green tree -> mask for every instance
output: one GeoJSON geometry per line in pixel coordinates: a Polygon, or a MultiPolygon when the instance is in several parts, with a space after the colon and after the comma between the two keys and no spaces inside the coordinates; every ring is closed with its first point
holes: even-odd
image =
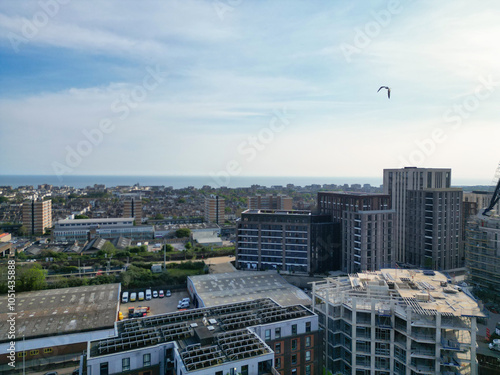
{"type": "Polygon", "coordinates": [[[192,249],[192,244],[189,242],[188,241],[185,245],[185,249],[188,250],[192,249]]]}
{"type": "Polygon", "coordinates": [[[189,237],[191,233],[190,229],[188,228],[181,228],[177,230],[175,234],[177,238],[182,238],[189,237]]]}
{"type": "Polygon", "coordinates": [[[23,225],[22,225],[18,228],[18,232],[19,236],[26,236],[27,234],[27,228],[23,225]]]}
{"type": "Polygon", "coordinates": [[[163,220],[164,218],[165,217],[161,214],[159,213],[154,216],[154,220],[163,220]]]}
{"type": "Polygon", "coordinates": [[[25,291],[40,290],[46,287],[45,275],[41,265],[35,264],[31,266],[18,269],[18,276],[16,280],[16,291],[25,291]]]}
{"type": "Polygon", "coordinates": [[[75,219],[88,219],[90,218],[86,215],[82,215],[78,214],[80,215],[75,215],[75,219]]]}

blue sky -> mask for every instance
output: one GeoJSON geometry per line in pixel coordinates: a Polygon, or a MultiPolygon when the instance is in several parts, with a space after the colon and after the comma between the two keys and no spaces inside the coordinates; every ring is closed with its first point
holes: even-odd
{"type": "Polygon", "coordinates": [[[500,72],[498,47],[500,2],[482,1],[479,6],[471,1],[365,1],[361,2],[213,0],[207,1],[89,1],[65,0],[17,1],[9,0],[0,2],[0,128],[0,174],[42,174],[51,175],[110,174],[177,175],[352,176],[381,177],[383,169],[410,165],[453,168],[453,183],[490,183],[498,163],[500,72]],[[385,90],[376,91],[382,85],[391,86],[391,100],[385,90]]]}

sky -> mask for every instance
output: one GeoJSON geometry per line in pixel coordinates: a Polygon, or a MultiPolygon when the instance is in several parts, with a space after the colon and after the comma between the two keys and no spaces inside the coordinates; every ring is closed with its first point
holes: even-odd
{"type": "Polygon", "coordinates": [[[498,142],[500,133],[500,71],[498,41],[500,37],[500,1],[471,2],[466,0],[440,1],[423,0],[357,1],[264,1],[260,0],[152,1],[3,0],[0,9],[0,175],[184,175],[239,176],[312,176],[381,177],[384,169],[408,166],[452,168],[452,183],[490,184],[500,161],[498,142]],[[377,92],[381,85],[392,88],[389,100],[386,88],[377,92]]]}

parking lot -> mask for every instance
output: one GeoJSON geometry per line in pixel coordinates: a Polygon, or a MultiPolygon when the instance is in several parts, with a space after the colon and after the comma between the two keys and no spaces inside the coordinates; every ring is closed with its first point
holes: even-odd
{"type": "MultiPolygon", "coordinates": [[[[189,296],[186,290],[178,291],[180,290],[172,290],[172,294],[171,297],[157,298],[153,298],[149,300],[138,301],[125,303],[120,303],[120,311],[122,312],[124,319],[128,318],[128,309],[131,307],[138,308],[139,306],[143,307],[148,306],[150,307],[150,312],[147,316],[157,315],[177,311],[177,306],[179,301],[189,296]]],[[[193,308],[192,303],[189,308],[193,308]]]]}

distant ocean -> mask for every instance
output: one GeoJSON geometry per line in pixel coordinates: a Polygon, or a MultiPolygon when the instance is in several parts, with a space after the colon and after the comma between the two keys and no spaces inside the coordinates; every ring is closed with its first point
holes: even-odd
{"type": "Polygon", "coordinates": [[[72,175],[64,176],[60,179],[54,175],[0,175],[0,186],[11,186],[14,188],[19,186],[32,185],[36,188],[40,184],[49,184],[55,186],[69,186],[77,188],[83,188],[97,184],[103,184],[107,187],[124,186],[131,186],[137,184],[141,186],[171,186],[176,189],[184,188],[190,186],[197,188],[208,185],[214,188],[224,186],[231,188],[248,187],[255,184],[268,187],[279,185],[284,186],[288,184],[293,184],[296,186],[304,186],[314,184],[335,184],[339,185],[348,184],[369,184],[377,187],[382,184],[382,178],[365,177],[273,177],[265,176],[261,177],[233,176],[228,178],[222,177],[200,176],[134,176],[72,175]]]}

